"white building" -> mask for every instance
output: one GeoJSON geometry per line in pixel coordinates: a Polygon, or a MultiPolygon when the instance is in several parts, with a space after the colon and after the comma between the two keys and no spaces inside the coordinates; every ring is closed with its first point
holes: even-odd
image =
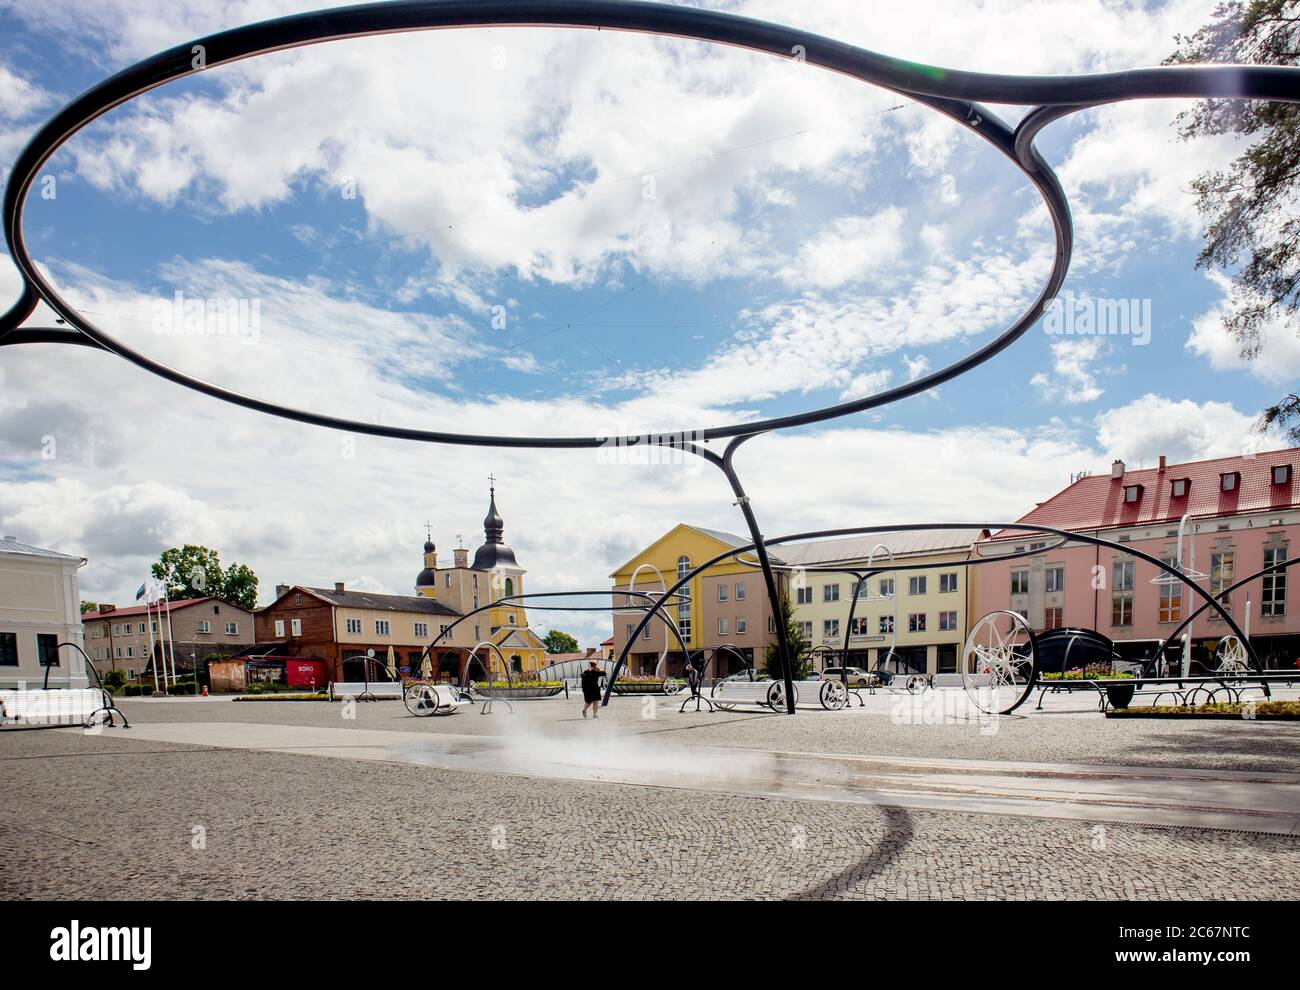
{"type": "Polygon", "coordinates": [[[45,663],[50,663],[49,687],[88,687],[88,674],[82,653],[69,647],[57,648],[63,642],[85,648],[81,619],[78,570],[87,560],[19,543],[11,535],[0,538],[0,688],[41,687],[46,673],[45,663]]]}

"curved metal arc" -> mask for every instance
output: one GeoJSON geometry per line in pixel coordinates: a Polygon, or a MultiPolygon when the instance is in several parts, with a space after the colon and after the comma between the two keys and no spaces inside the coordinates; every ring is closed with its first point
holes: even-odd
{"type": "MultiPolygon", "coordinates": [[[[1275,572],[1282,572],[1300,562],[1300,556],[1264,568],[1242,579],[1222,590],[1218,595],[1226,596],[1256,580],[1275,572]]],[[[1190,614],[1169,634],[1159,648],[1156,656],[1162,656],[1176,637],[1180,636],[1187,627],[1211,607],[1211,602],[1207,601],[1190,614]]],[[[1248,649],[1252,649],[1247,640],[1243,639],[1248,649]]],[[[1262,669],[1262,665],[1257,664],[1257,669],[1262,669]]]]}
{"type": "MultiPolygon", "coordinates": [[[[43,277],[28,255],[22,232],[22,213],[30,187],[42,165],[68,138],[102,114],[133,97],[181,77],[264,52],[334,39],[435,28],[507,25],[613,28],[723,43],[784,56],[801,47],[807,62],[903,93],[972,128],[1017,165],[1010,128],[981,106],[890,85],[890,72],[923,80],[922,68],[813,35],[724,13],[656,4],[581,0],[562,3],[508,2],[376,4],[296,15],[225,31],[151,57],[111,77],[67,104],[37,132],[16,161],[4,198],[4,225],[12,256],[28,284],[59,314],[94,342],[149,372],[217,399],[295,421],[356,433],[428,442],[495,447],[576,448],[604,446],[611,437],[516,437],[458,434],[385,426],[294,409],[217,386],[154,360],[110,336],[67,304],[43,277]],[[195,47],[202,47],[205,58],[200,66],[193,65],[195,47]]],[[[908,384],[866,398],[790,416],[699,431],[702,439],[732,437],[739,440],[771,430],[823,421],[882,405],[935,387],[991,358],[1026,332],[1062,283],[1070,254],[1069,212],[1062,189],[1048,170],[1036,173],[1021,168],[1043,196],[1056,229],[1057,252],[1052,272],[1037,301],[1003,334],[961,361],[908,384]]],[[[680,445],[728,470],[715,453],[685,441],[680,445]]]]}

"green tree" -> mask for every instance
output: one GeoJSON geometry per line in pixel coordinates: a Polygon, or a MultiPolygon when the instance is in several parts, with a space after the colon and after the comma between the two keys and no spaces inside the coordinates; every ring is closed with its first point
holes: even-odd
{"type": "Polygon", "coordinates": [[[258,579],[247,565],[235,563],[223,570],[218,551],[199,545],[188,544],[165,550],[151,567],[151,574],[163,583],[167,601],[216,595],[244,608],[252,609],[256,606],[258,579]]]}
{"type": "Polygon", "coordinates": [[[547,654],[570,653],[579,652],[579,643],[573,636],[560,630],[552,629],[547,634],[544,639],[547,654]]]}
{"type": "Polygon", "coordinates": [[[80,610],[83,614],[89,611],[95,611],[99,608],[99,603],[82,599],[80,606],[80,610]]]}
{"type": "MultiPolygon", "coordinates": [[[[792,666],[792,680],[805,680],[811,672],[811,663],[809,657],[810,641],[804,637],[801,624],[795,620],[795,609],[787,593],[781,596],[781,617],[786,630],[787,642],[794,658],[792,666]]],[[[764,672],[776,681],[783,678],[780,657],[779,640],[774,640],[766,649],[764,664],[764,672]]]]}
{"type": "MultiPolygon", "coordinates": [[[[1294,208],[1300,187],[1300,104],[1210,98],[1179,116],[1182,139],[1231,133],[1251,139],[1249,146],[1224,170],[1204,173],[1193,182],[1199,210],[1207,225],[1204,245],[1196,261],[1199,268],[1232,269],[1232,303],[1222,325],[1239,342],[1243,359],[1255,360],[1264,342],[1266,329],[1273,320],[1300,333],[1300,213],[1294,208]]],[[[1191,35],[1176,37],[1177,50],[1166,63],[1226,62],[1292,66],[1300,64],[1300,5],[1294,0],[1227,0],[1216,7],[1210,22],[1191,35]]],[[[1258,426],[1262,432],[1275,425],[1287,426],[1291,442],[1300,443],[1300,395],[1288,394],[1263,411],[1258,426]]]]}
{"type": "Polygon", "coordinates": [[[224,572],[222,597],[234,604],[251,611],[255,609],[257,604],[258,579],[254,572],[246,565],[241,563],[232,563],[224,572]]]}

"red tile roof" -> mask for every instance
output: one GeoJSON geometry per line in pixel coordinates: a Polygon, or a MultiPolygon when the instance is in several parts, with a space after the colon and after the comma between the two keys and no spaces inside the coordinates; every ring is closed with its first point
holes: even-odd
{"type": "MultiPolygon", "coordinates": [[[[120,617],[125,618],[145,615],[147,608],[156,612],[158,606],[150,606],[141,605],[121,608],[106,612],[88,611],[82,614],[83,621],[108,620],[112,621],[120,617]]],[[[214,600],[221,600],[214,596],[205,596],[200,598],[171,601],[169,608],[172,612],[195,605],[214,600]]],[[[165,606],[164,612],[168,610],[165,606]]]]}
{"type": "MultiPolygon", "coordinates": [[[[1254,455],[1209,460],[1126,472],[1121,479],[1108,475],[1083,477],[1016,521],[1025,523],[1046,525],[1069,531],[1086,531],[1164,523],[1177,523],[1185,513],[1195,519],[1291,509],[1300,504],[1300,486],[1295,475],[1300,461],[1300,447],[1254,455]],[[1272,484],[1272,468],[1282,465],[1292,465],[1291,477],[1285,485],[1272,484]],[[1221,491],[1221,476],[1239,472],[1241,480],[1234,492],[1221,491]],[[1124,489],[1137,484],[1144,487],[1137,503],[1125,503],[1124,489]],[[1190,483],[1186,497],[1172,497],[1173,480],[1187,479],[1190,483]]],[[[1003,530],[991,539],[1023,539],[1031,534],[1003,530]]]]}

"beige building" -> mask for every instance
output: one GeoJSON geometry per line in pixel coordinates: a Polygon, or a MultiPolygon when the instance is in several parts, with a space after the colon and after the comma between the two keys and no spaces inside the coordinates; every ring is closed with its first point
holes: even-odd
{"type": "Polygon", "coordinates": [[[132,606],[119,609],[108,603],[83,613],[87,651],[100,672],[111,669],[122,669],[130,680],[150,672],[151,649],[156,655],[166,639],[169,664],[173,656],[177,673],[205,670],[207,657],[236,654],[255,642],[253,614],[249,611],[215,596],[165,602],[161,622],[156,606],[132,606]]]}
{"type": "Polygon", "coordinates": [[[815,651],[815,667],[838,666],[846,631],[849,635],[848,665],[872,669],[892,651],[903,667],[922,673],[954,672],[967,632],[969,609],[977,569],[961,566],[982,534],[979,529],[887,532],[821,542],[785,545],[775,549],[784,564],[795,568],[790,574],[790,593],[805,635],[815,651]],[[901,565],[926,565],[916,570],[884,571],[869,578],[860,589],[851,573],[822,573],[805,568],[824,567],[865,568],[870,560],[872,570],[888,567],[891,561],[901,565]],[[849,625],[854,593],[859,594],[850,630],[849,625]]]}
{"type": "Polygon", "coordinates": [[[79,614],[80,602],[78,571],[87,561],[83,558],[23,544],[10,535],[0,539],[0,688],[40,687],[48,671],[50,686],[79,688],[88,686],[88,672],[82,655],[75,649],[58,647],[62,642],[84,647],[83,629],[79,614]]]}

